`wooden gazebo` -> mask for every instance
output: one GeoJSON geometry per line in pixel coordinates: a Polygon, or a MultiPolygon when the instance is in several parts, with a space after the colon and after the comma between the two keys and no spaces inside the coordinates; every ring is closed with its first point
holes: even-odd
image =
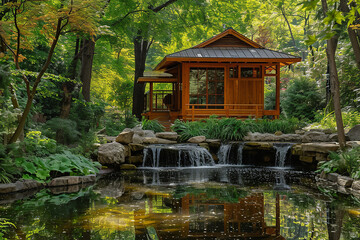
{"type": "Polygon", "coordinates": [[[147,77],[140,77],[138,81],[150,84],[150,90],[146,93],[144,115],[147,119],[157,119],[162,122],[172,122],[176,119],[196,120],[214,115],[221,117],[227,117],[246,118],[250,116],[258,118],[268,115],[278,118],[280,113],[280,67],[301,61],[301,58],[284,53],[267,49],[232,29],[227,30],[196,46],[166,56],[153,70],[169,74],[169,76],[147,77]],[[276,92],[275,109],[264,110],[264,80],[276,82],[276,92]],[[154,83],[171,83],[172,90],[154,90],[154,83]]]}

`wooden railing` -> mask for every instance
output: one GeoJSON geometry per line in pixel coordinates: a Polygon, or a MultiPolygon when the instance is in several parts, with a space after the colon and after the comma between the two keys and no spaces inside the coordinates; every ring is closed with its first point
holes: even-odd
{"type": "Polygon", "coordinates": [[[216,115],[220,117],[246,117],[251,116],[259,118],[263,116],[263,110],[264,104],[186,104],[187,109],[185,110],[185,114],[184,119],[190,119],[193,121],[200,118],[205,118],[211,115],[216,115]]]}
{"type": "MultiPolygon", "coordinates": [[[[153,111],[167,111],[169,108],[171,104],[165,104],[164,101],[165,96],[173,94],[173,91],[171,90],[153,90],[152,95],[150,92],[146,92],[145,94],[144,101],[144,110],[152,112],[153,111]]],[[[173,98],[171,95],[171,99],[173,98]]]]}

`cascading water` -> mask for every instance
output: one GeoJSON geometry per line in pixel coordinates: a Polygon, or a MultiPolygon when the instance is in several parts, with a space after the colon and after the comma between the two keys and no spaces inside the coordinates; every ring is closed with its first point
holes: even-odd
{"type": "Polygon", "coordinates": [[[225,143],[220,146],[217,155],[219,159],[219,160],[218,164],[227,165],[242,165],[244,143],[225,143]],[[236,149],[237,146],[237,151],[236,149]]]}
{"type": "Polygon", "coordinates": [[[289,150],[292,146],[294,144],[290,143],[275,143],[274,142],[273,147],[276,151],[276,155],[275,166],[278,167],[283,167],[285,166],[285,162],[287,154],[289,150]]]}
{"type": "Polygon", "coordinates": [[[181,144],[169,145],[159,144],[150,145],[144,149],[143,167],[151,167],[155,168],[160,167],[192,167],[207,166],[211,166],[215,164],[213,159],[211,155],[208,150],[195,144],[181,144]]]}
{"type": "Polygon", "coordinates": [[[243,153],[243,151],[244,143],[239,143],[238,149],[237,152],[237,165],[242,165],[243,153]]]}
{"type": "Polygon", "coordinates": [[[225,144],[221,144],[221,145],[218,151],[217,155],[219,160],[218,163],[221,164],[229,164],[231,148],[232,148],[232,144],[231,143],[227,143],[225,144]]]}

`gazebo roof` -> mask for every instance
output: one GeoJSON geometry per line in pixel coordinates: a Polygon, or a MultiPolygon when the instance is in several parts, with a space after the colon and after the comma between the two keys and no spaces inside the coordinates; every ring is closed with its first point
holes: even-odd
{"type": "Polygon", "coordinates": [[[177,62],[245,62],[260,63],[264,62],[279,63],[282,65],[289,65],[295,62],[300,62],[302,58],[277,51],[266,49],[260,45],[232,29],[228,29],[223,32],[207,40],[202,43],[191,48],[187,49],[167,55],[156,67],[155,70],[167,69],[169,67],[173,65],[177,62]]]}

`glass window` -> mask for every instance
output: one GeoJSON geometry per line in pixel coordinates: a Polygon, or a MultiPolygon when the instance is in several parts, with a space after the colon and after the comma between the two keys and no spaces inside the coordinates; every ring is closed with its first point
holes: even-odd
{"type": "MultiPolygon", "coordinates": [[[[189,89],[190,99],[189,104],[224,104],[224,68],[191,68],[190,71],[190,80],[189,78],[190,85],[189,89]]],[[[213,106],[196,106],[196,108],[223,108],[223,106],[213,106]]]]}
{"type": "Polygon", "coordinates": [[[261,77],[261,73],[260,68],[256,67],[243,67],[245,68],[241,68],[241,77],[244,78],[259,78],[261,77]]]}
{"type": "Polygon", "coordinates": [[[238,68],[237,66],[235,67],[230,67],[229,70],[229,77],[232,78],[238,78],[238,68]]]}

